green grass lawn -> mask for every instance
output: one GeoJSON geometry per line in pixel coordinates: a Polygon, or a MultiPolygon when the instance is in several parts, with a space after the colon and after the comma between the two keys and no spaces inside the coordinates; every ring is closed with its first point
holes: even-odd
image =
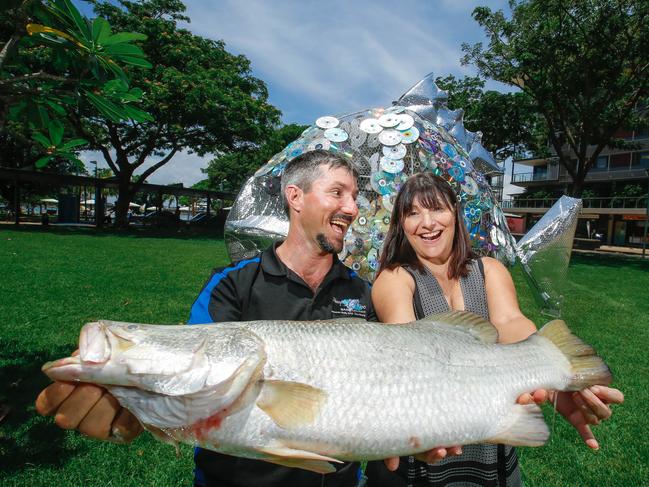
{"type": "MultiPolygon", "coordinates": [[[[0,402],[11,405],[11,412],[0,426],[0,485],[54,485],[58,486],[103,485],[190,485],[192,477],[192,448],[183,447],[178,458],[172,447],[159,443],[146,433],[129,445],[117,445],[89,440],[56,427],[51,419],[35,415],[33,401],[49,380],[39,371],[43,362],[69,354],[76,346],[79,330],[84,323],[98,318],[167,324],[182,323],[187,319],[189,308],[213,267],[227,263],[223,240],[162,238],[94,234],[88,231],[46,233],[35,230],[4,230],[0,230],[0,402]]],[[[613,418],[595,429],[602,448],[595,453],[583,445],[576,432],[546,407],[546,415],[554,434],[546,447],[519,449],[522,466],[527,486],[612,486],[649,485],[649,443],[645,437],[649,415],[649,267],[636,258],[573,254],[564,308],[565,319],[574,332],[596,347],[613,371],[616,386],[626,393],[625,405],[617,407],[613,418]]],[[[544,322],[518,269],[513,270],[523,311],[539,325],[544,322]]]]}

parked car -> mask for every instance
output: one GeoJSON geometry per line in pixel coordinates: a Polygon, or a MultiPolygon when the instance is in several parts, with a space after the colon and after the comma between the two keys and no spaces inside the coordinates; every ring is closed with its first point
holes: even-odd
{"type": "Polygon", "coordinates": [[[212,212],[208,215],[207,212],[199,212],[187,221],[191,225],[204,226],[209,225],[216,220],[217,216],[216,213],[212,212]]]}
{"type": "Polygon", "coordinates": [[[218,232],[222,232],[226,217],[227,217],[227,211],[221,210],[211,211],[209,215],[205,212],[200,212],[195,215],[188,221],[188,225],[191,227],[213,230],[218,232]]]}
{"type": "Polygon", "coordinates": [[[180,218],[176,213],[168,211],[162,211],[156,210],[148,213],[144,215],[141,219],[141,223],[146,226],[171,227],[178,227],[180,224],[180,218]]]}

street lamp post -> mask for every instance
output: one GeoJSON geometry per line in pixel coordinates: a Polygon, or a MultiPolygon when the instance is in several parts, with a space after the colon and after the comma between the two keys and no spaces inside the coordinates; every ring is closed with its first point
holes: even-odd
{"type": "Polygon", "coordinates": [[[644,222],[643,242],[642,247],[642,258],[645,258],[647,244],[647,240],[649,221],[649,169],[646,169],[645,172],[647,179],[646,212],[644,222]]]}

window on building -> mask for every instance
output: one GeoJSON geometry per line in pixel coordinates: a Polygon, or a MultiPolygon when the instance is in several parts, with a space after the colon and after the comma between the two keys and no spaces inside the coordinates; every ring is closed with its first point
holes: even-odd
{"type": "Polygon", "coordinates": [[[608,169],[608,159],[609,159],[608,155],[599,155],[593,167],[592,166],[592,170],[600,171],[604,171],[608,169]]]}
{"type": "Polygon", "coordinates": [[[547,179],[547,175],[548,169],[547,165],[543,165],[545,166],[534,166],[533,169],[533,180],[543,180],[547,179]]]}
{"type": "Polygon", "coordinates": [[[632,168],[649,168],[649,151],[643,151],[641,152],[635,152],[633,155],[632,168]]]}
{"type": "Polygon", "coordinates": [[[631,158],[632,153],[622,153],[620,154],[612,154],[610,157],[609,166],[611,170],[624,170],[630,168],[631,158]]]}

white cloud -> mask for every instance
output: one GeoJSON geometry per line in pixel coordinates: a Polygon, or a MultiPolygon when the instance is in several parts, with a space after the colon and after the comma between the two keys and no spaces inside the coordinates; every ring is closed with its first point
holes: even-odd
{"type": "MultiPolygon", "coordinates": [[[[481,30],[470,14],[476,6],[485,4],[495,9],[507,7],[507,0],[441,0],[432,2],[409,0],[398,2],[383,0],[331,1],[295,0],[186,0],[187,14],[191,21],[186,27],[196,34],[213,39],[224,39],[228,51],[244,55],[251,60],[253,74],[266,82],[272,103],[282,110],[285,123],[311,123],[320,115],[347,113],[366,108],[389,104],[431,71],[440,76],[473,74],[474,70],[460,65],[462,42],[474,43],[483,39],[481,30]]],[[[187,187],[204,178],[200,170],[209,159],[183,153],[178,155],[149,178],[149,182],[163,184],[182,181],[187,187]]],[[[84,160],[103,160],[100,154],[85,153],[84,160]]],[[[146,165],[153,165],[157,159],[153,158],[146,165]]],[[[106,167],[106,162],[100,162],[100,167],[106,167]]]]}

